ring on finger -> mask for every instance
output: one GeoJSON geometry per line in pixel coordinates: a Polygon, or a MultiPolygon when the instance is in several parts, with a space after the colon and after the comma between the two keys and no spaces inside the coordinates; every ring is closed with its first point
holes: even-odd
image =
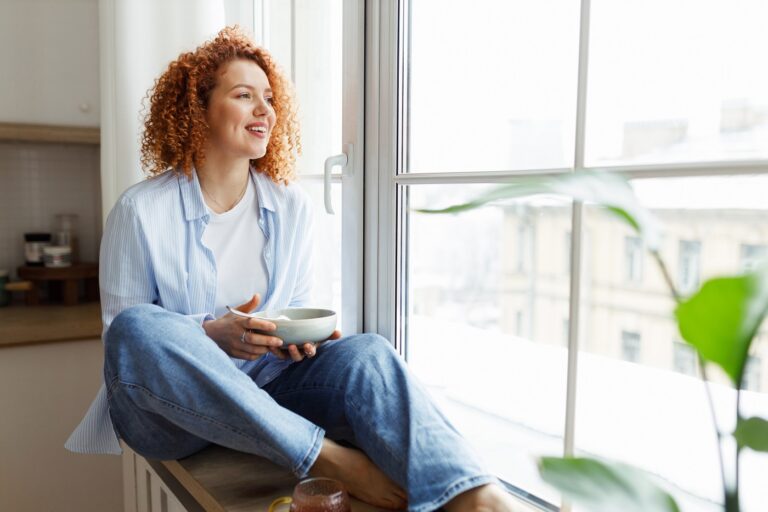
{"type": "Polygon", "coordinates": [[[245,337],[246,338],[247,331],[248,330],[244,329],[242,335],[240,336],[240,340],[242,343],[246,343],[245,337]]]}

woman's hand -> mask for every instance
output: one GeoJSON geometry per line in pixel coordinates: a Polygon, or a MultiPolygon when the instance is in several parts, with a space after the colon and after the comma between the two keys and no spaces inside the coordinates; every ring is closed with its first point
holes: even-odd
{"type": "MultiPolygon", "coordinates": [[[[276,337],[248,331],[248,329],[258,329],[264,331],[271,331],[276,329],[275,324],[266,320],[254,318],[244,318],[231,313],[227,314],[217,319],[204,322],[203,327],[207,335],[216,342],[223,351],[232,357],[248,360],[255,360],[267,353],[271,352],[281,359],[285,358],[279,347],[283,346],[283,341],[276,337]]],[[[247,302],[234,309],[244,312],[249,312],[255,309],[261,300],[257,293],[247,302]]]]}
{"type": "MultiPolygon", "coordinates": [[[[313,358],[316,354],[316,346],[324,342],[312,343],[307,342],[300,346],[296,344],[287,345],[287,347],[279,349],[276,354],[278,358],[285,359],[288,357],[297,362],[302,360],[305,358],[313,358]]],[[[338,339],[342,336],[340,330],[334,330],[330,337],[325,341],[338,339]]]]}

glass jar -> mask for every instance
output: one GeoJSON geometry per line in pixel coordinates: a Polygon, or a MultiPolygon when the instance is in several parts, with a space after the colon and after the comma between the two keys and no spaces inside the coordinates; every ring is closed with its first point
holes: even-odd
{"type": "Polygon", "coordinates": [[[74,214],[59,214],[55,216],[56,222],[56,226],[54,240],[55,246],[65,246],[70,248],[71,254],[71,260],[74,264],[79,261],[78,226],[78,215],[74,214]]]}

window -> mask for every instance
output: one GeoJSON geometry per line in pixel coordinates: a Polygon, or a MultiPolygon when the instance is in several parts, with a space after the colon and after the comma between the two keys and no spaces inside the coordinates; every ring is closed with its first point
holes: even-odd
{"type": "Polygon", "coordinates": [[[691,293],[695,291],[699,284],[700,264],[701,243],[697,241],[693,241],[681,240],[679,244],[679,271],[678,284],[679,288],[682,293],[691,293]]]}
{"type": "MultiPolygon", "coordinates": [[[[457,215],[431,216],[415,213],[413,208],[436,208],[467,201],[500,182],[546,173],[575,173],[597,169],[628,174],[639,197],[667,228],[659,251],[676,286],[689,293],[710,277],[739,271],[741,244],[768,245],[768,202],[768,71],[758,63],[768,43],[763,21],[768,15],[768,4],[759,0],[698,2],[595,0],[585,3],[590,16],[580,17],[580,2],[569,0],[476,1],[469,10],[460,0],[403,0],[373,3],[379,18],[376,61],[367,63],[379,84],[366,106],[374,113],[366,131],[375,142],[366,181],[366,230],[376,259],[366,274],[373,276],[375,312],[370,325],[398,340],[414,372],[426,383],[456,427],[478,448],[501,479],[556,507],[562,498],[538,478],[535,458],[546,453],[590,454],[635,464],[667,481],[689,511],[706,511],[718,502],[717,463],[696,444],[706,426],[696,420],[707,408],[690,374],[691,352],[671,342],[679,336],[665,279],[635,233],[590,205],[573,204],[563,197],[537,196],[501,202],[457,215]],[[576,357],[568,357],[566,320],[577,314],[576,357]],[[494,356],[475,360],[466,357],[467,340],[478,340],[494,356]],[[676,428],[670,429],[670,413],[686,403],[693,411],[674,418],[676,428]],[[575,393],[567,396],[568,372],[576,371],[575,393]],[[580,265],[570,269],[570,243],[581,257],[580,265]]],[[[761,486],[744,479],[741,498],[746,509],[760,509],[766,498],[761,486]]],[[[753,458],[750,474],[768,474],[768,461],[753,458]]],[[[755,414],[768,415],[764,400],[755,406],[755,414]]]]}
{"type": "Polygon", "coordinates": [[[675,371],[688,375],[697,375],[697,370],[696,353],[692,346],[682,341],[673,341],[673,367],[675,371]]]}
{"type": "MultiPolygon", "coordinates": [[[[296,165],[300,185],[311,199],[314,216],[314,271],[313,303],[336,310],[339,328],[344,332],[362,331],[362,227],[358,220],[362,215],[362,152],[348,149],[363,147],[363,83],[364,69],[362,57],[364,16],[354,3],[337,0],[327,0],[286,2],[270,0],[258,0],[252,4],[255,23],[265,45],[276,58],[294,83],[299,106],[299,120],[303,137],[296,165]],[[324,163],[327,158],[343,152],[349,153],[350,159],[343,172],[335,167],[328,191],[335,214],[326,213],[325,201],[326,193],[323,179],[324,163]]],[[[242,8],[242,4],[230,2],[230,7],[242,8]]]]}
{"type": "Polygon", "coordinates": [[[641,341],[640,334],[636,332],[626,331],[621,331],[621,351],[622,357],[625,361],[634,362],[639,362],[641,355],[641,341]]]}
{"type": "Polygon", "coordinates": [[[530,225],[530,221],[527,215],[523,213],[519,221],[517,228],[516,253],[517,265],[517,271],[523,273],[530,270],[530,265],[532,245],[533,236],[532,235],[532,226],[530,225]]]}
{"type": "Polygon", "coordinates": [[[742,388],[746,390],[755,391],[761,391],[761,387],[762,367],[761,369],[762,362],[761,358],[757,356],[749,356],[747,363],[745,367],[745,371],[742,388]]]}
{"type": "Polygon", "coordinates": [[[634,283],[640,283],[642,280],[643,269],[644,249],[642,241],[639,237],[628,236],[624,238],[625,254],[625,277],[627,282],[634,283]]]}
{"type": "Polygon", "coordinates": [[[763,261],[768,257],[768,246],[764,245],[742,244],[740,251],[740,267],[743,272],[747,272],[754,269],[756,265],[757,265],[763,261]]]}

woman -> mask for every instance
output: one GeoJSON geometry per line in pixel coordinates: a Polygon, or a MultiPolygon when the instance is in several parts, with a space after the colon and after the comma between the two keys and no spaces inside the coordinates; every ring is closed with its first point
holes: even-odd
{"type": "Polygon", "coordinates": [[[273,330],[275,325],[265,320],[243,318],[226,312],[226,305],[237,304],[241,312],[308,305],[311,285],[311,216],[305,196],[292,184],[294,155],[300,147],[295,105],[290,86],[268,54],[235,29],[226,28],[211,41],[173,61],[153,87],[142,144],[142,164],[153,177],[126,190],[108,217],[100,252],[100,278],[105,348],[104,387],[66,446],[75,452],[120,453],[119,438],[146,458],[175,459],[190,455],[213,443],[264,456],[301,476],[316,475],[341,479],[353,495],[376,506],[424,511],[445,507],[449,510],[511,510],[509,498],[434,406],[387,341],[371,333],[343,338],[337,330],[328,342],[283,348],[279,338],[255,333],[249,329],[273,330]]]}

